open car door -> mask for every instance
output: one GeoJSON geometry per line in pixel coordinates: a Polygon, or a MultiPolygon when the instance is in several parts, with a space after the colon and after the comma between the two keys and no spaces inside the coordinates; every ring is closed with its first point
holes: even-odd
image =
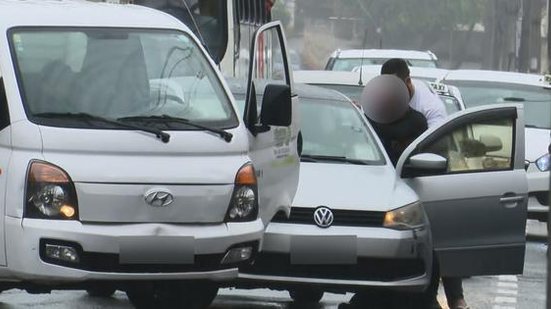
{"type": "Polygon", "coordinates": [[[523,110],[521,106],[508,104],[477,108],[457,113],[445,123],[424,133],[405,150],[397,165],[398,176],[407,179],[409,184],[420,196],[430,221],[435,252],[442,276],[464,276],[510,274],[522,274],[525,254],[525,231],[527,211],[527,182],[524,167],[524,129],[523,110]]]}
{"type": "Polygon", "coordinates": [[[249,132],[250,155],[256,170],[258,181],[260,215],[265,225],[270,222],[274,215],[281,210],[288,213],[298,185],[299,167],[300,163],[297,146],[297,141],[299,129],[298,104],[298,99],[294,92],[291,72],[287,55],[285,38],[281,24],[277,22],[271,22],[262,26],[255,32],[250,55],[250,60],[244,115],[244,120],[249,132]]]}

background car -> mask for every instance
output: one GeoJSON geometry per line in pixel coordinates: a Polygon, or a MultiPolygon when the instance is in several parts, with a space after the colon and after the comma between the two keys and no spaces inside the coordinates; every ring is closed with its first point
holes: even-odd
{"type": "Polygon", "coordinates": [[[473,107],[485,104],[519,103],[524,105],[525,116],[526,152],[527,175],[529,186],[528,218],[546,222],[549,206],[549,178],[550,160],[548,152],[551,130],[551,86],[544,76],[531,74],[496,71],[474,70],[458,70],[451,71],[440,81],[445,84],[455,86],[460,89],[462,98],[467,108],[473,107]]]}
{"type": "MultiPolygon", "coordinates": [[[[293,71],[294,80],[298,83],[302,83],[314,85],[339,91],[352,100],[355,104],[359,104],[362,92],[365,85],[372,78],[380,74],[379,71],[363,71],[360,75],[360,72],[328,71],[305,70],[303,71],[293,71]]],[[[465,108],[458,89],[452,86],[440,86],[442,91],[436,91],[445,105],[449,115],[464,109],[465,108]]],[[[429,82],[425,81],[428,86],[433,87],[429,82]]]]}
{"type": "Polygon", "coordinates": [[[345,71],[351,71],[353,68],[364,65],[381,65],[387,60],[393,58],[402,58],[406,60],[410,67],[423,67],[434,68],[438,67],[437,58],[435,54],[430,51],[400,50],[388,49],[351,49],[349,50],[337,50],[331,54],[326,65],[325,70],[345,71]]]}

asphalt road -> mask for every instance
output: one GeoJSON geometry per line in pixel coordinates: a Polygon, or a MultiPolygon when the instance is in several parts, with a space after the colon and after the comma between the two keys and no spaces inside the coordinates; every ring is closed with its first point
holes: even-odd
{"type": "MultiPolygon", "coordinates": [[[[477,277],[464,280],[464,286],[467,300],[473,309],[545,309],[546,255],[547,247],[544,243],[532,241],[527,244],[527,250],[524,274],[518,276],[477,277]]],[[[117,292],[114,297],[103,299],[91,298],[83,291],[55,291],[51,294],[31,295],[19,290],[11,290],[0,294],[0,309],[9,308],[81,309],[100,308],[132,308],[123,292],[117,292]]],[[[294,305],[286,292],[271,291],[264,289],[253,290],[223,289],[210,309],[275,309],[279,308],[298,309],[298,306],[294,305]]],[[[336,308],[341,302],[346,302],[351,298],[352,294],[343,295],[326,293],[319,308],[327,309],[336,308]]],[[[440,294],[441,303],[444,304],[444,300],[440,294]]]]}

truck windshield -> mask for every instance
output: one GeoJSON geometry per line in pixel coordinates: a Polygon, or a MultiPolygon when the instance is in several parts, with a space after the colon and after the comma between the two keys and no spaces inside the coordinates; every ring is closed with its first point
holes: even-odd
{"type": "MultiPolygon", "coordinates": [[[[55,28],[49,29],[20,28],[10,31],[10,41],[27,116],[33,122],[44,125],[111,128],[107,122],[79,121],[70,117],[39,117],[45,114],[76,114],[83,113],[110,119],[122,119],[131,117],[168,116],[181,118],[215,128],[230,128],[238,125],[238,120],[218,78],[203,52],[187,34],[177,31],[100,28],[72,29],[55,28]]],[[[165,129],[192,129],[188,126],[174,122],[160,123],[156,121],[155,125],[165,129]]]]}

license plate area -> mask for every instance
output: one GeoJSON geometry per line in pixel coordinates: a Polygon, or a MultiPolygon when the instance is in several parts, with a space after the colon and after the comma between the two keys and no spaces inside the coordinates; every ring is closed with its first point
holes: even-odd
{"type": "Polygon", "coordinates": [[[145,237],[136,237],[120,238],[119,243],[119,264],[193,264],[195,254],[194,243],[195,241],[193,237],[145,237]]]}
{"type": "Polygon", "coordinates": [[[292,236],[290,246],[290,264],[309,265],[357,264],[357,238],[353,235],[337,235],[335,236],[292,236]]]}

